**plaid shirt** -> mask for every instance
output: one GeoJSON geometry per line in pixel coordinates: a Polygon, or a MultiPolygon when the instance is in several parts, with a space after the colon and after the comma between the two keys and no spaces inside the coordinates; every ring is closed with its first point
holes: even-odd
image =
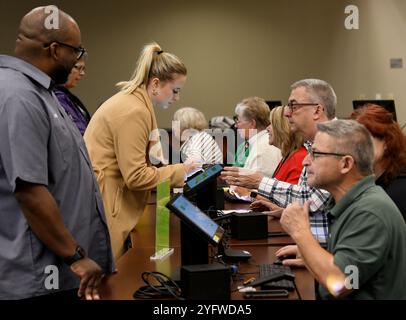
{"type": "MultiPolygon", "coordinates": [[[[327,213],[325,207],[329,200],[330,195],[327,191],[310,187],[307,183],[307,168],[304,166],[298,184],[296,185],[280,181],[274,178],[264,177],[261,182],[258,191],[259,194],[269,199],[277,205],[284,208],[290,203],[297,202],[303,205],[306,201],[311,200],[312,202],[310,206],[310,223],[311,231],[314,236],[321,244],[326,244],[328,237],[328,224],[327,213]]],[[[307,141],[304,145],[307,149],[311,144],[311,142],[307,141]]]]}

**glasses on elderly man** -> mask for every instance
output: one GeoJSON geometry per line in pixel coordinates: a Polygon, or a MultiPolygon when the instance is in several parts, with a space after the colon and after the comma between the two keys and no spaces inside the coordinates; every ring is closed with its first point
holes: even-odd
{"type": "Polygon", "coordinates": [[[288,112],[292,112],[292,113],[298,109],[304,106],[316,106],[319,104],[317,103],[305,103],[289,102],[285,107],[290,111],[288,112]]]}
{"type": "Polygon", "coordinates": [[[336,153],[328,152],[315,151],[311,148],[308,148],[307,150],[310,157],[312,161],[316,158],[322,156],[332,156],[343,157],[349,155],[347,154],[336,153]]]}
{"type": "Polygon", "coordinates": [[[49,46],[53,43],[57,43],[60,45],[64,46],[73,50],[76,54],[76,59],[79,60],[85,55],[87,54],[87,53],[86,49],[81,46],[77,47],[75,47],[71,45],[61,42],[57,41],[52,41],[52,42],[48,44],[44,44],[44,48],[50,47],[49,46]]]}

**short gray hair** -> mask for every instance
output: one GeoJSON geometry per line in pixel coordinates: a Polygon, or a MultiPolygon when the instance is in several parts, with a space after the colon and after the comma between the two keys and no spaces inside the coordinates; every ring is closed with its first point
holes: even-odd
{"type": "Polygon", "coordinates": [[[305,79],[298,81],[291,85],[292,90],[296,89],[300,87],[304,87],[311,96],[315,103],[319,103],[325,107],[326,111],[327,119],[332,120],[335,116],[335,111],[337,103],[337,98],[335,93],[331,85],[324,80],[316,79],[305,79]]]}
{"type": "Polygon", "coordinates": [[[270,123],[270,110],[264,99],[259,97],[250,97],[245,99],[238,103],[235,109],[236,114],[242,114],[243,117],[248,120],[255,120],[257,129],[262,130],[266,128],[270,123]]]}
{"type": "Polygon", "coordinates": [[[185,107],[176,111],[174,115],[174,119],[175,121],[179,121],[180,125],[180,130],[182,131],[188,129],[195,129],[200,131],[205,129],[208,128],[208,123],[203,113],[200,111],[194,108],[190,107],[185,107]]]}
{"type": "Polygon", "coordinates": [[[344,153],[352,156],[359,171],[359,172],[365,176],[373,174],[374,148],[372,137],[370,133],[365,126],[353,120],[334,120],[317,124],[318,132],[322,132],[325,133],[337,141],[334,145],[335,149],[333,152],[340,153],[344,153]]]}

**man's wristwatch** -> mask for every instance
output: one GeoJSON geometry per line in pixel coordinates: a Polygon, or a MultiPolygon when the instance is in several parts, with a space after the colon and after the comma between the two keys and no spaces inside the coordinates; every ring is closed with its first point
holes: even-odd
{"type": "Polygon", "coordinates": [[[72,264],[79,260],[83,259],[86,255],[85,251],[82,247],[78,245],[76,248],[75,254],[74,255],[63,258],[63,260],[66,264],[70,266],[72,264]]]}

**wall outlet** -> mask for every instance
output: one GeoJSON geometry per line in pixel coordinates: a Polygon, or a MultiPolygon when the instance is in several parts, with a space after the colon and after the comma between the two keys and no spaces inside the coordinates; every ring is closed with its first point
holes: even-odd
{"type": "Polygon", "coordinates": [[[393,69],[399,69],[403,68],[403,58],[391,58],[390,61],[390,68],[393,69]]]}

